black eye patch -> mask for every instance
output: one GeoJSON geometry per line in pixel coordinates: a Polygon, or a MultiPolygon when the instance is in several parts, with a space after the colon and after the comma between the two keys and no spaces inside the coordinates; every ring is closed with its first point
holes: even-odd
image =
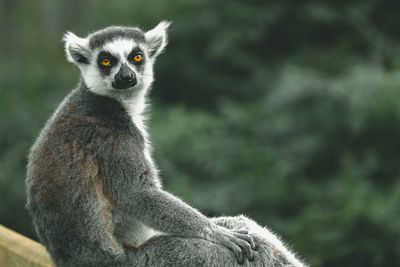
{"type": "Polygon", "coordinates": [[[110,53],[105,51],[101,51],[98,55],[97,62],[101,72],[104,75],[109,75],[111,71],[111,68],[114,66],[118,63],[118,59],[110,53]]]}
{"type": "Polygon", "coordinates": [[[133,64],[137,65],[141,65],[144,61],[144,54],[140,48],[136,47],[137,48],[134,48],[128,56],[128,61],[133,64]],[[135,55],[136,56],[139,55],[141,59],[138,62],[137,57],[135,61],[135,55]]]}

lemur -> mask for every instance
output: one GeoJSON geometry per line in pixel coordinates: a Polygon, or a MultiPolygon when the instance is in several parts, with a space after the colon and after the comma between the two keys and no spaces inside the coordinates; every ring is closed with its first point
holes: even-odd
{"type": "Polygon", "coordinates": [[[209,218],[162,188],[157,168],[151,156],[151,147],[145,121],[146,100],[153,80],[153,66],[157,57],[164,49],[167,43],[168,22],[163,21],[152,30],[145,32],[135,27],[112,26],[90,34],[85,38],[81,38],[68,31],[64,37],[67,60],[80,68],[81,76],[79,84],[62,102],[47,122],[30,151],[27,169],[27,207],[33,219],[34,226],[40,240],[46,247],[57,266],[275,266],[305,266],[282,243],[274,234],[244,216],[209,218]]]}

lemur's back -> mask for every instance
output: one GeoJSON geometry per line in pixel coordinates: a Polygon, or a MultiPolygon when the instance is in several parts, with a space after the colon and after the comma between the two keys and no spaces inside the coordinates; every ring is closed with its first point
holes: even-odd
{"type": "Polygon", "coordinates": [[[146,164],[143,154],[143,138],[131,121],[128,114],[118,102],[108,97],[95,95],[87,90],[81,84],[81,88],[75,89],[67,98],[57,112],[49,121],[32,148],[29,159],[27,180],[28,192],[28,202],[27,206],[33,217],[36,230],[41,240],[48,248],[51,254],[56,254],[58,260],[63,259],[59,255],[64,255],[66,261],[77,256],[76,253],[81,253],[80,257],[90,257],[92,248],[96,251],[98,243],[106,247],[100,248],[111,254],[119,254],[123,253],[121,245],[114,236],[116,221],[111,219],[117,211],[113,210],[111,193],[108,188],[110,181],[104,178],[112,172],[115,176],[115,183],[130,176],[132,182],[123,185],[141,186],[133,180],[139,174],[146,172],[146,164]],[[121,156],[125,154],[129,164],[124,164],[124,158],[120,159],[118,163],[112,162],[113,154],[121,156]],[[79,248],[86,247],[87,251],[75,251],[74,247],[79,248]],[[137,164],[132,168],[132,157],[137,164]]]}

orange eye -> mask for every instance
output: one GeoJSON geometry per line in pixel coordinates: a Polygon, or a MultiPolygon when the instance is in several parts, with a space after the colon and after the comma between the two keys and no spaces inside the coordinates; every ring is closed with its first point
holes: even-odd
{"type": "Polygon", "coordinates": [[[101,64],[105,66],[109,66],[111,63],[112,62],[108,59],[103,59],[101,62],[101,64]]]}
{"type": "Polygon", "coordinates": [[[134,59],[135,62],[140,62],[142,60],[142,56],[138,54],[139,55],[135,55],[133,59],[134,59]]]}

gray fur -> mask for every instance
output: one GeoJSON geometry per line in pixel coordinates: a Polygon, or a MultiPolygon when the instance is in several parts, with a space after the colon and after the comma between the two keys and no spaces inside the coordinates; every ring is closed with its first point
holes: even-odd
{"type": "MultiPolygon", "coordinates": [[[[126,109],[127,97],[136,98],[135,90],[147,90],[148,86],[139,84],[124,93],[107,89],[112,95],[97,95],[95,88],[88,88],[83,76],[78,87],[70,93],[47,123],[32,148],[30,153],[26,179],[28,200],[27,205],[40,240],[47,248],[57,266],[238,266],[241,258],[243,266],[304,266],[282,244],[272,233],[244,216],[232,217],[208,218],[176,197],[162,189],[157,169],[149,156],[147,135],[142,127],[134,123],[135,117],[126,109]]],[[[88,36],[89,47],[80,39],[79,44],[71,47],[81,47],[88,53],[87,49],[100,48],[115,38],[131,39],[136,42],[143,36],[150,38],[147,42],[150,57],[160,54],[166,43],[166,36],[162,27],[145,34],[136,28],[108,28],[88,36]]],[[[87,63],[73,62],[78,64],[93,64],[89,54],[87,63]]],[[[146,64],[154,62],[149,60],[146,64]]]]}
{"type": "Polygon", "coordinates": [[[145,42],[144,32],[137,28],[131,27],[111,26],[104,29],[98,31],[90,35],[89,38],[90,39],[89,46],[92,50],[104,46],[105,43],[110,42],[118,38],[126,38],[135,40],[141,42],[145,42]]]}

